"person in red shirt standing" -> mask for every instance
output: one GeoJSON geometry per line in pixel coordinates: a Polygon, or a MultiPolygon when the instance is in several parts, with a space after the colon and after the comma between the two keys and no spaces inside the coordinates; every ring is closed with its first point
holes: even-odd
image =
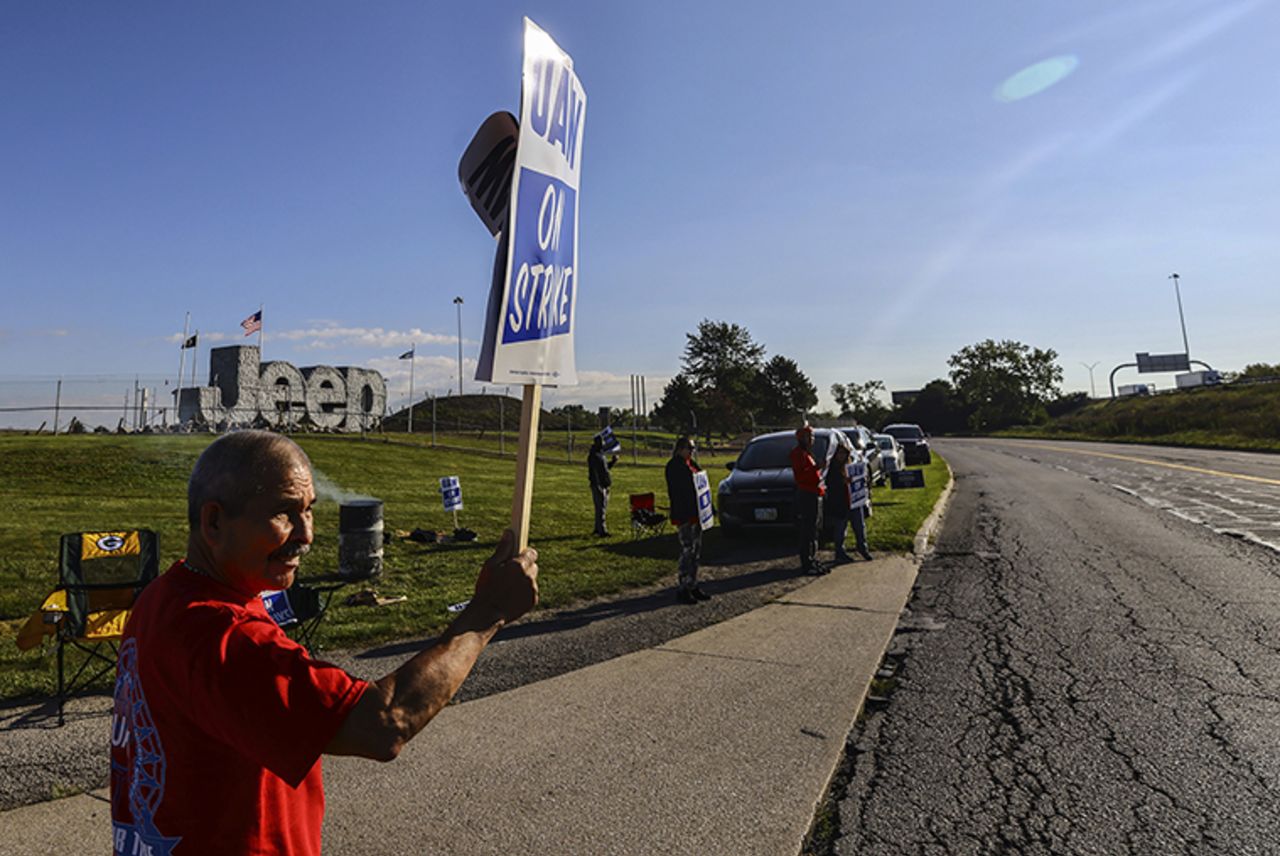
{"type": "Polygon", "coordinates": [[[494,634],[537,603],[536,552],[516,553],[510,530],[481,569],[471,603],[434,643],[387,676],[369,684],[315,658],[285,635],[267,613],[259,593],[288,588],[313,540],[312,509],[316,501],[309,460],[292,440],[266,432],[244,430],[212,442],[197,461],[188,486],[189,539],[186,556],[142,592],[132,612],[120,646],[111,733],[111,806],[115,854],[320,854],[324,798],[320,755],[327,753],[390,760],[449,702],[494,634]]]}
{"type": "Polygon", "coordinates": [[[797,444],[789,454],[796,486],[794,505],[801,570],[806,573],[817,575],[829,573],[831,568],[817,559],[819,503],[825,492],[820,469],[811,454],[814,435],[811,425],[807,423],[796,431],[797,444]]]}

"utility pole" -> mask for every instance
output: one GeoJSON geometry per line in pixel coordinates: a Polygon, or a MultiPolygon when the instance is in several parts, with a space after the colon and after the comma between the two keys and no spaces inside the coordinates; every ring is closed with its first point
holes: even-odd
{"type": "Polygon", "coordinates": [[[409,407],[407,427],[407,433],[412,434],[413,430],[414,396],[414,372],[416,360],[416,341],[411,345],[410,354],[411,371],[410,376],[409,403],[409,407]]]}
{"type": "Polygon", "coordinates": [[[640,388],[639,376],[631,374],[632,418],[632,444],[633,464],[638,462],[637,437],[637,411],[640,406],[640,396],[639,392],[640,388]]]}
{"type": "Polygon", "coordinates": [[[1091,364],[1081,362],[1081,365],[1085,367],[1089,371],[1090,379],[1091,398],[1096,398],[1096,393],[1094,385],[1094,377],[1093,373],[1095,368],[1099,363],[1101,361],[1096,361],[1091,364]]]}
{"type": "Polygon", "coordinates": [[[1184,317],[1182,304],[1180,296],[1179,280],[1180,276],[1176,272],[1167,277],[1174,281],[1182,334],[1184,342],[1184,353],[1189,361],[1189,348],[1184,317]]]}
{"type": "Polygon", "coordinates": [[[457,308],[458,346],[458,367],[459,395],[463,395],[462,343],[462,333],[461,310],[464,301],[461,296],[456,296],[453,301],[457,308]]]}
{"type": "Polygon", "coordinates": [[[180,344],[180,366],[176,385],[173,393],[175,410],[176,411],[178,405],[183,374],[185,366],[185,353],[187,343],[189,339],[189,330],[190,312],[187,311],[184,319],[183,338],[180,344]]]}
{"type": "Polygon", "coordinates": [[[53,433],[56,437],[59,427],[61,390],[62,386],[62,380],[60,377],[57,383],[55,402],[55,415],[53,429],[53,433]]]}

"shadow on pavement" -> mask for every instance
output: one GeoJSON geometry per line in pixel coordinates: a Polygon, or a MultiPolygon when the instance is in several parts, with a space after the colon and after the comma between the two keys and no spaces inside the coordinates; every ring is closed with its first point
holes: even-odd
{"type": "MultiPolygon", "coordinates": [[[[595,602],[579,608],[561,610],[541,619],[520,623],[503,629],[496,638],[502,640],[529,638],[581,628],[596,622],[675,606],[671,588],[665,586],[642,594],[595,602]]],[[[799,576],[799,569],[789,566],[763,568],[738,575],[722,577],[704,577],[698,582],[709,594],[721,596],[772,584],[799,576]]],[[[428,639],[394,643],[367,650],[356,655],[356,659],[369,659],[410,654],[419,651],[433,640],[428,639]]]]}

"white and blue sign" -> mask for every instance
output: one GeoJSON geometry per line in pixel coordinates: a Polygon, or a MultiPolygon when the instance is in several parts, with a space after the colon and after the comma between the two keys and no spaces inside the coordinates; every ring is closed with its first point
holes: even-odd
{"type": "Polygon", "coordinates": [[[870,496],[867,473],[867,465],[860,457],[847,465],[847,473],[850,480],[851,496],[851,508],[870,505],[870,496]]]}
{"type": "Polygon", "coordinates": [[[573,385],[577,383],[573,339],[578,284],[579,184],[586,102],[585,91],[573,70],[573,59],[527,17],[525,23],[521,114],[508,223],[503,233],[504,248],[499,249],[500,276],[496,269],[476,379],[494,383],[573,385]]]}
{"type": "Polygon", "coordinates": [[[514,237],[511,246],[511,274],[504,313],[502,342],[506,344],[560,336],[571,332],[572,299],[575,291],[576,223],[576,191],[563,182],[529,169],[522,169],[520,175],[514,237]]]}
{"type": "Polygon", "coordinates": [[[709,479],[705,471],[700,471],[693,474],[694,483],[696,492],[698,512],[701,528],[705,530],[711,528],[714,522],[714,516],[709,479]]]}
{"type": "Polygon", "coordinates": [[[440,487],[445,511],[456,511],[463,509],[462,493],[459,478],[454,476],[440,478],[440,487]]]}
{"type": "Polygon", "coordinates": [[[610,426],[606,426],[597,436],[601,438],[602,450],[609,453],[615,453],[621,449],[621,444],[610,426]]]}
{"type": "Polygon", "coordinates": [[[269,615],[276,624],[281,627],[286,627],[298,621],[287,595],[287,591],[281,590],[275,591],[263,591],[260,596],[269,615]]]}

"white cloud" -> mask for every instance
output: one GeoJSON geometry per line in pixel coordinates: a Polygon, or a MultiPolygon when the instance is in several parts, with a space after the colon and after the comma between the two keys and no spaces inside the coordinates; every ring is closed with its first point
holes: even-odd
{"type": "MultiPolygon", "coordinates": [[[[233,338],[231,335],[218,332],[207,332],[192,331],[191,335],[199,335],[199,345],[228,341],[233,338]]],[[[164,341],[175,344],[180,344],[185,340],[183,334],[179,333],[173,333],[165,337],[164,341]]]]}
{"type": "MultiPolygon", "coordinates": [[[[342,346],[359,346],[383,349],[407,349],[414,345],[454,345],[459,341],[456,335],[433,333],[414,328],[407,330],[392,330],[379,327],[354,327],[321,324],[311,327],[278,331],[267,330],[265,339],[279,340],[298,343],[298,347],[306,349],[327,349],[342,346]]],[[[464,339],[463,345],[472,345],[477,343],[464,339]]]]}

